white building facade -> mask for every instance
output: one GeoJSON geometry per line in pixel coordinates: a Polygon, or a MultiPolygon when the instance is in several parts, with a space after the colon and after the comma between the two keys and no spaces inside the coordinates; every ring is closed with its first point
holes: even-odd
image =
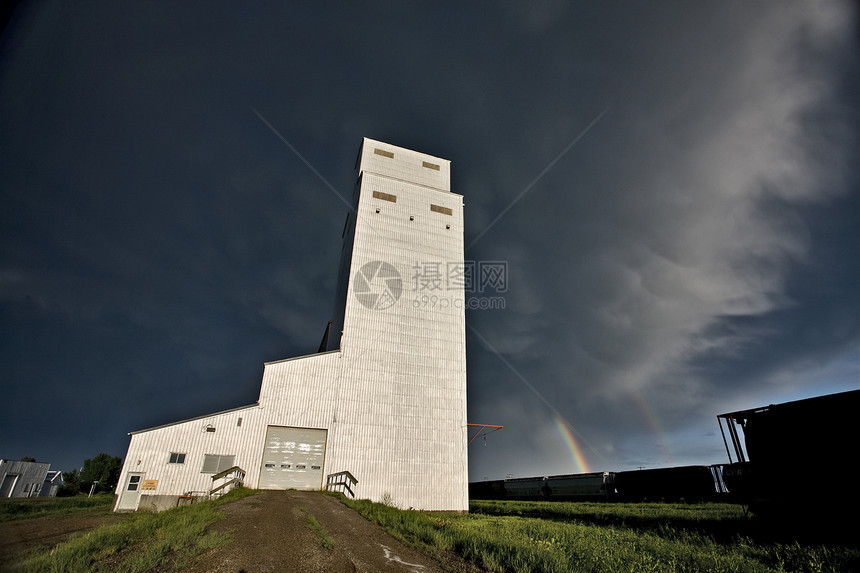
{"type": "Polygon", "coordinates": [[[245,486],[266,489],[322,489],[327,475],[347,470],[358,480],[355,497],[389,501],[403,508],[464,511],[468,509],[465,324],[465,289],[467,269],[464,262],[462,196],[450,192],[450,161],[365,138],[359,152],[353,206],[347,217],[334,314],[326,348],[319,353],[265,364],[259,400],[255,404],[133,433],[117,490],[117,510],[173,507],[182,496],[212,490],[214,474],[238,465],[245,473],[245,486]]]}

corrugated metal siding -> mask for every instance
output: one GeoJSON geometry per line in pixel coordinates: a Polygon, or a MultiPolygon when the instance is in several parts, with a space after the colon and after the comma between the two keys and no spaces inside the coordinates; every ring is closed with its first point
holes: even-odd
{"type": "MultiPolygon", "coordinates": [[[[387,492],[399,506],[420,508],[465,510],[468,506],[466,432],[465,317],[463,287],[421,292],[412,281],[416,264],[440,263],[443,274],[448,263],[463,262],[462,221],[462,198],[457,195],[443,196],[435,190],[364,172],[353,253],[352,274],[368,261],[382,260],[398,268],[404,283],[399,303],[385,310],[372,310],[354,302],[354,293],[348,293],[342,348],[344,367],[339,387],[337,426],[330,436],[331,468],[350,470],[360,482],[360,496],[380,500],[387,492]],[[370,190],[398,195],[398,204],[385,207],[378,215],[370,190]],[[452,218],[441,221],[429,211],[431,203],[452,209],[452,218]],[[437,296],[437,305],[423,305],[421,296],[437,296]]],[[[380,163],[386,159],[371,157],[370,161],[380,163]]]]}
{"type": "Polygon", "coordinates": [[[145,431],[133,433],[117,491],[119,493],[129,471],[146,471],[146,479],[158,480],[157,489],[143,495],[180,495],[189,491],[207,491],[212,488],[211,475],[201,472],[206,454],[235,455],[235,464],[246,471],[246,486],[258,488],[262,453],[267,425],[297,426],[325,428],[329,425],[333,409],[332,388],[337,377],[339,351],[265,364],[259,405],[194,419],[145,431]],[[186,454],[184,464],[168,464],[170,452],[186,454]],[[208,426],[214,428],[214,432],[206,431],[208,426]]]}
{"type": "Polygon", "coordinates": [[[399,180],[437,189],[441,191],[450,191],[450,161],[385,143],[366,138],[363,142],[363,151],[360,157],[358,170],[367,173],[374,173],[399,180]],[[394,158],[376,153],[377,148],[393,154],[394,158]],[[440,168],[429,169],[423,165],[427,162],[440,168]]]}
{"type": "Polygon", "coordinates": [[[207,491],[212,488],[211,475],[201,472],[206,454],[236,455],[235,463],[247,471],[259,464],[259,453],[262,439],[259,428],[262,417],[262,407],[254,406],[246,409],[197,419],[138,433],[133,434],[120,479],[117,494],[125,482],[127,473],[145,471],[147,480],[158,480],[157,488],[144,494],[172,494],[179,495],[188,491],[207,491]],[[168,464],[170,452],[185,453],[184,464],[168,464]],[[207,431],[207,426],[215,428],[214,432],[207,431]],[[241,426],[237,425],[240,416],[243,420],[241,426]]]}

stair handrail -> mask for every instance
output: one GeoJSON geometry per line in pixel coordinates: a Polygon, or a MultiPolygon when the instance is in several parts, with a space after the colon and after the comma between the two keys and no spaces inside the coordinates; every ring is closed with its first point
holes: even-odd
{"type": "Polygon", "coordinates": [[[236,470],[240,471],[244,476],[244,471],[238,466],[234,466],[230,468],[213,475],[212,478],[213,481],[219,479],[236,470]]]}
{"type": "Polygon", "coordinates": [[[233,467],[213,475],[211,478],[214,486],[215,481],[229,476],[231,473],[233,477],[222,484],[209,490],[208,495],[210,497],[231,485],[238,487],[243,486],[245,475],[246,475],[244,470],[238,466],[233,466],[233,467]]]}
{"type": "Polygon", "coordinates": [[[348,470],[338,472],[327,475],[325,490],[328,491],[335,491],[334,487],[342,487],[349,492],[353,499],[355,498],[355,494],[351,486],[358,485],[358,481],[348,470]]]}

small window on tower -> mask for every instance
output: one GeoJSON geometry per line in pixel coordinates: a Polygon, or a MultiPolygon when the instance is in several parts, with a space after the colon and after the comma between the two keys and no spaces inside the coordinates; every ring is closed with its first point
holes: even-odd
{"type": "Polygon", "coordinates": [[[423,167],[438,171],[440,170],[440,166],[436,164],[425,161],[423,161],[422,164],[423,167]]]}
{"type": "Polygon", "coordinates": [[[379,199],[391,202],[396,203],[397,199],[396,195],[386,193],[378,191],[373,191],[373,198],[379,199]]]}
{"type": "Polygon", "coordinates": [[[375,154],[389,158],[394,158],[394,154],[392,152],[386,151],[375,147],[374,152],[375,154]]]}
{"type": "Polygon", "coordinates": [[[184,464],[186,455],[185,453],[178,453],[170,452],[168,464],[184,464]]]}
{"type": "Polygon", "coordinates": [[[451,208],[449,208],[433,204],[431,204],[430,209],[431,211],[452,216],[453,212],[451,208]]]}

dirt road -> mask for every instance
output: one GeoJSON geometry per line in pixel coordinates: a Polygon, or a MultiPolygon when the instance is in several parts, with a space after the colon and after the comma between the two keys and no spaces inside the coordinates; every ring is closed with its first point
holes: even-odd
{"type": "Polygon", "coordinates": [[[227,546],[213,550],[203,556],[198,566],[190,570],[194,573],[345,572],[439,573],[445,570],[465,573],[479,571],[454,556],[447,556],[444,568],[435,560],[404,545],[332,497],[313,492],[283,491],[265,491],[221,507],[227,518],[211,526],[215,531],[232,531],[233,541],[227,546]],[[309,515],[313,515],[335,541],[333,548],[327,549],[322,546],[317,536],[307,525],[309,515]]]}

